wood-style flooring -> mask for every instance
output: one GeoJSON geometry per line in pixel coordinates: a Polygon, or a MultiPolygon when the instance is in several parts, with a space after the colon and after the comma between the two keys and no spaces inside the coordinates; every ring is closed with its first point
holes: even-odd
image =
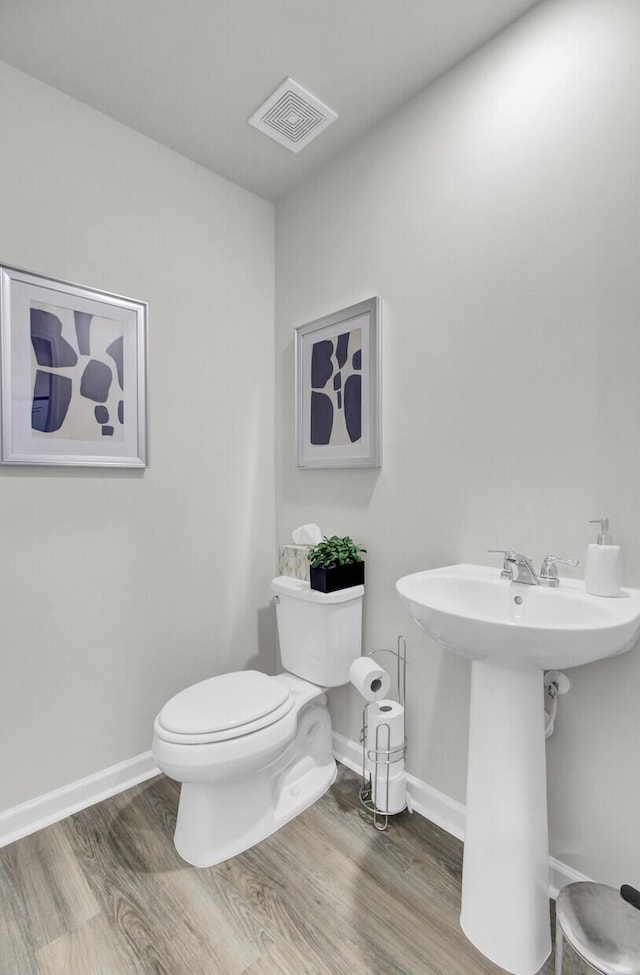
{"type": "MultiPolygon", "coordinates": [[[[0,850],[0,975],[372,975],[497,975],[502,971],[482,957],[466,940],[458,924],[462,852],[461,843],[420,816],[404,813],[392,819],[388,832],[376,832],[358,801],[358,777],[341,767],[335,786],[317,803],[260,845],[218,866],[202,870],[187,866],[176,854],[172,841],[179,787],[162,775],[0,850]]],[[[542,974],[553,975],[551,959],[542,974]]]]}

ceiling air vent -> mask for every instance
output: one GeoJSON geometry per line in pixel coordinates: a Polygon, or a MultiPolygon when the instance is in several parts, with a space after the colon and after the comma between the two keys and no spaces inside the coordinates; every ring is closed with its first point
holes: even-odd
{"type": "Polygon", "coordinates": [[[287,78],[248,120],[250,124],[296,154],[337,118],[336,113],[291,78],[287,78]]]}

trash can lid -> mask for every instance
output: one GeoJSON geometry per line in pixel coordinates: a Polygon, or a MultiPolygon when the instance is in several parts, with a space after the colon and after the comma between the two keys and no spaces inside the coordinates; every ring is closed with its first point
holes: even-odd
{"type": "Polygon", "coordinates": [[[592,882],[575,882],[562,888],[556,902],[556,920],[567,940],[589,965],[606,975],[640,975],[640,911],[623,899],[617,889],[606,885],[592,882]]]}

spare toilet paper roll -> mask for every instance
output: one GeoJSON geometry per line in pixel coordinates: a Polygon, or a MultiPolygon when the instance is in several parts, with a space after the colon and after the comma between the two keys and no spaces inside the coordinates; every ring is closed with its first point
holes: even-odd
{"type": "Polygon", "coordinates": [[[372,798],[377,809],[383,813],[393,814],[402,811],[406,805],[406,782],[404,756],[404,708],[395,701],[381,700],[371,704],[367,710],[366,767],[371,774],[372,786],[372,798]]]}
{"type": "Polygon", "coordinates": [[[352,684],[367,701],[376,701],[383,698],[388,694],[390,685],[390,676],[386,670],[378,665],[370,657],[364,656],[356,659],[350,667],[350,680],[352,684]]]}
{"type": "MultiPolygon", "coordinates": [[[[391,758],[403,757],[402,752],[405,734],[404,725],[404,708],[398,703],[392,700],[382,700],[371,703],[367,709],[367,749],[376,749],[376,740],[378,744],[378,749],[392,752],[391,758]]],[[[393,773],[397,770],[392,768],[393,773]]]]}
{"type": "Polygon", "coordinates": [[[315,545],[321,542],[323,537],[319,526],[314,523],[309,523],[295,529],[292,533],[292,539],[295,544],[302,545],[315,545]]]}
{"type": "Polygon", "coordinates": [[[407,804],[406,781],[404,762],[401,762],[402,766],[397,773],[390,774],[387,783],[386,774],[379,765],[374,776],[372,774],[372,792],[371,797],[376,810],[384,814],[396,814],[404,810],[407,804]]]}

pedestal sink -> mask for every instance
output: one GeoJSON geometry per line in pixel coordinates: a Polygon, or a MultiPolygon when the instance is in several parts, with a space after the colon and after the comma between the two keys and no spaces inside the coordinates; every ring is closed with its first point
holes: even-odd
{"type": "Polygon", "coordinates": [[[488,959],[515,975],[535,975],[550,955],[547,810],[543,696],[543,670],[569,668],[624,652],[633,646],[640,632],[640,590],[624,589],[619,599],[587,595],[581,582],[563,579],[559,588],[525,585],[501,578],[500,569],[464,564],[414,573],[395,583],[400,599],[414,621],[441,645],[472,660],[469,748],[461,912],[460,923],[467,937],[488,959]]]}

